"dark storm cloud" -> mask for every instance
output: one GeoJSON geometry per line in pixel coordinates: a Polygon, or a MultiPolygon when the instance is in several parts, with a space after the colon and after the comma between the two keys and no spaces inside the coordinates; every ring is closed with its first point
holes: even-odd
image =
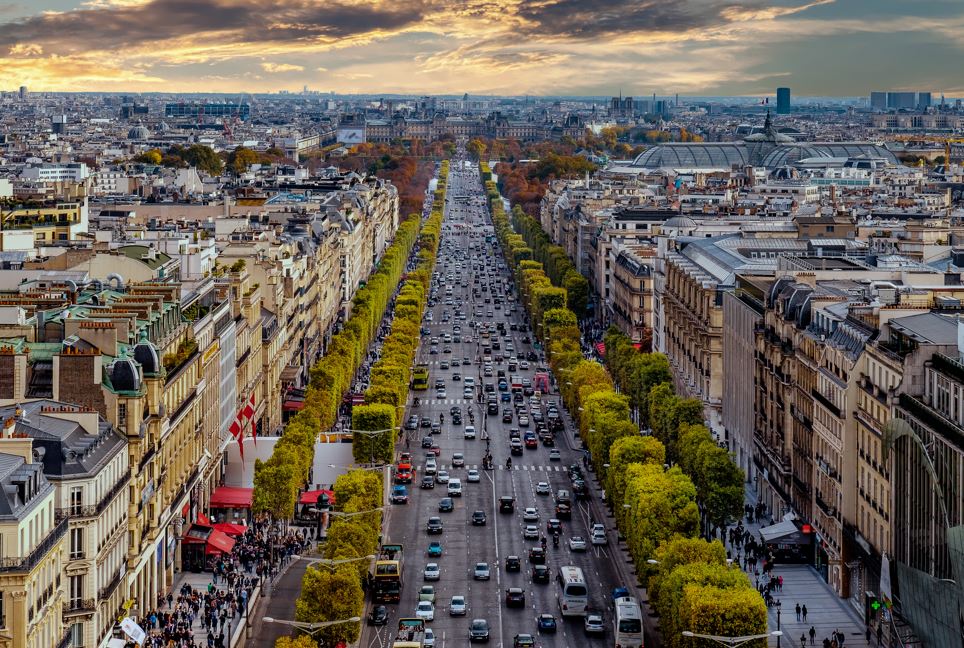
{"type": "Polygon", "coordinates": [[[523,0],[518,9],[518,15],[531,24],[536,33],[542,35],[577,38],[589,38],[611,34],[682,32],[729,23],[728,13],[752,11],[763,8],[774,3],[703,0],[523,0]]]}
{"type": "Polygon", "coordinates": [[[60,54],[80,53],[91,50],[114,49],[158,43],[197,34],[222,33],[227,43],[277,43],[345,38],[385,30],[396,30],[423,19],[423,3],[419,0],[398,0],[382,5],[348,5],[332,2],[265,3],[254,0],[153,0],[143,5],[114,7],[101,7],[38,15],[0,25],[0,51],[26,44],[43,46],[45,52],[60,54]]]}

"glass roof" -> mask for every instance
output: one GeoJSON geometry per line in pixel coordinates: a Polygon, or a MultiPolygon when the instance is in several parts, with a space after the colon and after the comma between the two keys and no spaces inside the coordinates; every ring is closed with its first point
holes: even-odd
{"type": "Polygon", "coordinates": [[[647,168],[722,168],[729,169],[734,163],[741,166],[747,164],[747,151],[741,143],[669,143],[656,146],[645,151],[636,158],[632,165],[647,168]]]}

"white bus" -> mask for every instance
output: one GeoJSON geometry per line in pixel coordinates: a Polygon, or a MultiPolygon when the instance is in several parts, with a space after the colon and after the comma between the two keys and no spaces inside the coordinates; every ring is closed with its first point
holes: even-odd
{"type": "Polygon", "coordinates": [[[643,644],[642,616],[640,607],[636,599],[632,597],[622,597],[614,600],[614,626],[615,648],[642,648],[643,644]]]}
{"type": "Polygon", "coordinates": [[[561,616],[586,616],[589,601],[587,584],[581,569],[575,566],[561,566],[558,571],[557,578],[561,589],[558,600],[561,616]]]}

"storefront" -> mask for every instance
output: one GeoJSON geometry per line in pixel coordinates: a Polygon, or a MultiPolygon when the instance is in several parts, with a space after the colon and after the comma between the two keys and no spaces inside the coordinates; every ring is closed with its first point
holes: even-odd
{"type": "Polygon", "coordinates": [[[775,562],[786,563],[809,564],[813,562],[813,542],[814,534],[812,528],[808,525],[797,526],[796,522],[792,520],[785,520],[776,524],[759,529],[761,544],[773,555],[775,562]]]}
{"type": "Polygon", "coordinates": [[[219,486],[212,494],[209,507],[211,515],[211,519],[217,522],[223,522],[239,524],[250,522],[253,488],[219,486]]]}
{"type": "Polygon", "coordinates": [[[226,533],[211,526],[199,523],[194,523],[182,538],[182,570],[200,572],[206,569],[211,558],[221,554],[229,554],[234,547],[235,541],[226,533]]]}

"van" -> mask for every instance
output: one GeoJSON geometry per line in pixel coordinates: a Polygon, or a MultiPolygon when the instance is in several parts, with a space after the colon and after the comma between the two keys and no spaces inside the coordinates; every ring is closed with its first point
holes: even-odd
{"type": "Polygon", "coordinates": [[[447,492],[450,497],[462,497],[462,485],[460,479],[450,478],[447,487],[447,492]]]}
{"type": "Polygon", "coordinates": [[[559,489],[556,498],[557,504],[563,504],[571,506],[571,495],[569,491],[565,489],[559,489]]]}

